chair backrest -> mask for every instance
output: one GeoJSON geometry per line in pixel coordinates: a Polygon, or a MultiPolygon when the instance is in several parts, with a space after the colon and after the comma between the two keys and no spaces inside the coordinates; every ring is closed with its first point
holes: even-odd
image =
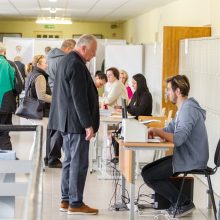
{"type": "Polygon", "coordinates": [[[165,124],[165,120],[167,119],[166,116],[139,116],[138,119],[140,121],[150,120],[154,119],[159,121],[155,122],[152,122],[146,125],[149,127],[164,128],[165,124]]]}
{"type": "Polygon", "coordinates": [[[165,116],[166,112],[166,108],[164,107],[163,107],[161,112],[161,116],[165,116]]]}
{"type": "Polygon", "coordinates": [[[169,110],[167,118],[167,123],[170,123],[170,120],[171,122],[173,110],[169,110]]]}
{"type": "Polygon", "coordinates": [[[217,167],[220,167],[220,139],[219,139],[216,149],[214,158],[214,162],[217,167]]]}

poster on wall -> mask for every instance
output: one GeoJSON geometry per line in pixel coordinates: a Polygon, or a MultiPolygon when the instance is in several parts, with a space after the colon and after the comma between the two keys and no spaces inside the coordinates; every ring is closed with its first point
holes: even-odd
{"type": "Polygon", "coordinates": [[[45,48],[47,47],[51,47],[52,49],[55,48],[61,48],[61,47],[63,40],[64,39],[35,39],[34,42],[34,55],[40,55],[38,54],[45,55],[45,48]]]}
{"type": "Polygon", "coordinates": [[[6,48],[6,53],[7,59],[14,61],[14,59],[16,56],[20,56],[22,58],[22,62],[25,64],[31,62],[34,55],[34,39],[30,38],[22,38],[8,37],[4,37],[3,40],[3,42],[6,48]]]}

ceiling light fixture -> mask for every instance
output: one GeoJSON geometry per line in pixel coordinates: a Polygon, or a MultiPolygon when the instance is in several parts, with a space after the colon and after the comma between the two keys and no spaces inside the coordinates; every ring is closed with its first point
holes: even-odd
{"type": "Polygon", "coordinates": [[[54,17],[56,18],[48,17],[44,17],[42,18],[38,18],[36,21],[37,24],[72,24],[72,23],[71,19],[68,19],[60,17],[54,17]]]}
{"type": "Polygon", "coordinates": [[[49,12],[53,14],[57,12],[56,8],[51,8],[50,7],[49,12]]]}
{"type": "Polygon", "coordinates": [[[58,0],[47,0],[51,2],[56,2],[58,0]]]}

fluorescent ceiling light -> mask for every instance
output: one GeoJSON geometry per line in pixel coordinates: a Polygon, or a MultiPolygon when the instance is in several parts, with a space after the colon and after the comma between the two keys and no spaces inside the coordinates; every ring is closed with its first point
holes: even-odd
{"type": "Polygon", "coordinates": [[[56,17],[54,18],[50,17],[47,17],[43,18],[38,18],[36,21],[37,24],[72,24],[72,23],[71,19],[67,19],[60,17],[56,17]]]}
{"type": "Polygon", "coordinates": [[[58,0],[47,0],[51,2],[56,2],[58,0]]]}
{"type": "Polygon", "coordinates": [[[56,8],[50,8],[49,10],[51,14],[52,12],[52,14],[57,12],[56,8]]]}

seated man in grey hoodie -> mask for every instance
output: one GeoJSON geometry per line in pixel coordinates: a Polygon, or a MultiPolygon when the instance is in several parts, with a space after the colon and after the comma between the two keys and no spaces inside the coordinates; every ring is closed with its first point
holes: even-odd
{"type": "MultiPolygon", "coordinates": [[[[188,94],[190,89],[190,84],[188,78],[184,75],[177,75],[167,79],[167,94],[171,102],[176,105],[178,110],[174,119],[170,122],[168,126],[163,129],[154,128],[150,128],[148,132],[149,137],[158,136],[170,142],[174,142],[174,150],[173,155],[162,158],[145,166],[142,171],[142,176],[146,184],[156,192],[171,202],[171,207],[167,210],[170,215],[174,215],[174,208],[178,197],[179,191],[171,182],[168,178],[181,172],[197,169],[201,169],[206,168],[208,160],[208,139],[205,125],[206,111],[200,107],[197,101],[193,98],[188,98],[188,94]]],[[[195,207],[192,201],[183,194],[180,201],[180,205],[177,210],[176,217],[180,217],[189,214],[195,207]]]]}
{"type": "MultiPolygon", "coordinates": [[[[52,94],[53,94],[54,81],[55,81],[56,74],[59,63],[64,56],[69,53],[74,49],[76,43],[75,40],[71,39],[66,39],[68,40],[64,40],[62,44],[60,50],[59,48],[55,48],[49,51],[47,55],[47,60],[48,68],[47,73],[49,76],[48,80],[49,84],[52,94]]],[[[45,165],[47,165],[51,168],[61,168],[62,164],[60,160],[61,156],[61,149],[63,141],[62,137],[59,131],[51,130],[48,129],[47,132],[46,154],[45,161],[45,165]]]]}

